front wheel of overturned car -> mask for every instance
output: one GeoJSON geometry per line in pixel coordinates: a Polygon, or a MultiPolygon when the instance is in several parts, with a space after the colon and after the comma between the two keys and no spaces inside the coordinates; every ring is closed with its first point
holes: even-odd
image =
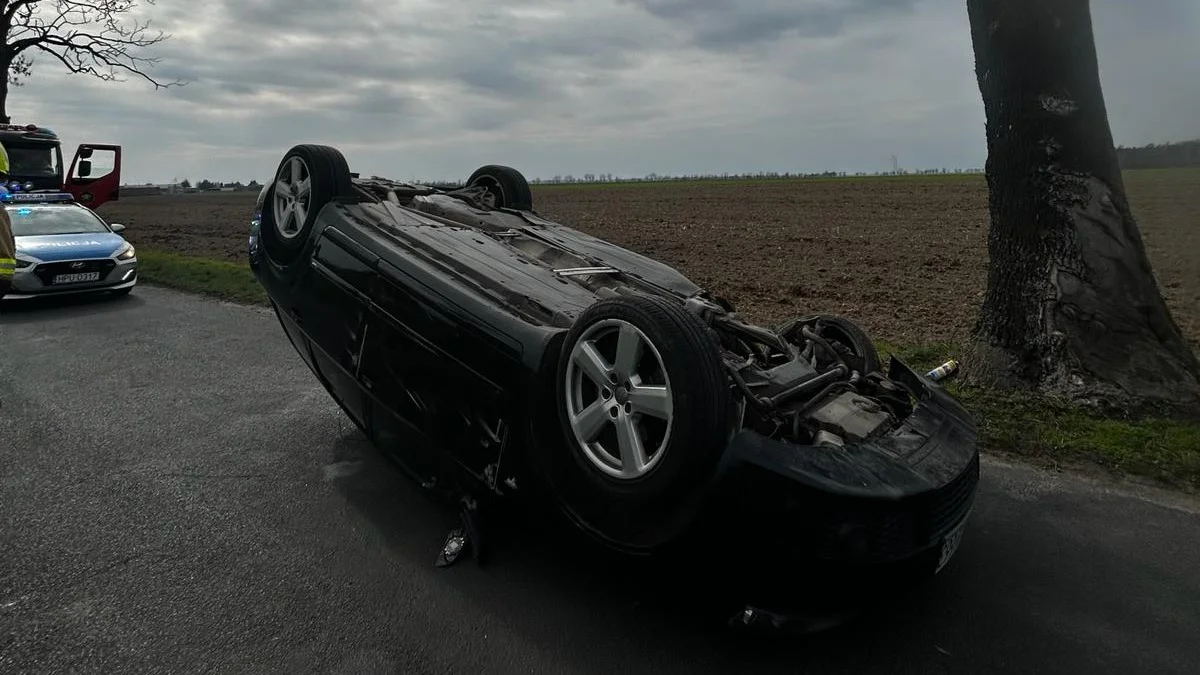
{"type": "Polygon", "coordinates": [[[545,454],[544,468],[564,510],[575,523],[604,542],[626,552],[646,552],[669,543],[686,530],[701,506],[703,493],[736,426],[730,384],[724,372],[718,342],[708,325],[679,305],[651,296],[627,296],[599,301],[580,314],[564,340],[558,363],[556,397],[563,442],[545,454]]]}
{"type": "Polygon", "coordinates": [[[496,208],[507,208],[525,211],[532,211],[532,193],[526,178],[517,170],[511,167],[498,165],[485,165],[472,173],[467,182],[467,187],[485,187],[489,200],[489,206],[496,208]]]}
{"type": "Polygon", "coordinates": [[[270,261],[286,269],[297,257],[309,238],[310,233],[323,207],[335,199],[352,195],[353,189],[352,176],[345,158],[337,148],[322,145],[305,144],[295,146],[286,153],[263,197],[259,238],[260,246],[270,261]]]}
{"type": "Polygon", "coordinates": [[[848,318],[833,314],[817,314],[797,319],[781,329],[780,333],[786,336],[801,336],[803,329],[807,329],[836,351],[849,368],[863,375],[880,370],[881,360],[874,343],[862,328],[848,318]]]}

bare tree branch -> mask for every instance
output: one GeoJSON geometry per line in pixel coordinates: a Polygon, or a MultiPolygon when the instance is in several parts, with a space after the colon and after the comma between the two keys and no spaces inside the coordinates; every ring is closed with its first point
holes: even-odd
{"type": "MultiPolygon", "coordinates": [[[[139,55],[140,51],[170,39],[171,35],[161,31],[151,32],[151,21],[140,22],[127,16],[139,5],[135,0],[1,0],[0,29],[5,36],[0,48],[0,65],[6,68],[6,78],[0,81],[0,118],[7,122],[7,98],[9,86],[20,86],[31,74],[34,61],[31,55],[35,50],[48,54],[73,73],[90,75],[105,81],[124,81],[123,73],[138,76],[158,89],[186,85],[182,80],[161,81],[148,72],[161,59],[139,55]]],[[[154,5],[156,0],[145,0],[146,4],[154,5]]]]}

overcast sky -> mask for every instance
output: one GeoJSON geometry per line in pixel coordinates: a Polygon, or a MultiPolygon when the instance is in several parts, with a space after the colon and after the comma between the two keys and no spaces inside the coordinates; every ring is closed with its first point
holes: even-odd
{"type": "MultiPolygon", "coordinates": [[[[14,122],[45,124],[62,135],[67,162],[79,142],[113,142],[125,146],[123,177],[128,182],[269,179],[286,148],[305,141],[338,145],[355,171],[404,179],[459,179],[483,163],[509,163],[531,176],[747,171],[884,170],[894,154],[904,168],[981,167],[985,158],[983,114],[974,72],[965,0],[404,0],[161,0],[140,10],[175,37],[153,49],[163,60],[151,71],[161,79],[192,79],[186,87],[158,90],[134,78],[118,84],[65,74],[53,60],[38,55],[30,82],[10,93],[9,110],[14,122]]],[[[1116,141],[1128,145],[1200,138],[1200,3],[1195,0],[1091,0],[1102,76],[1116,141]]]]}

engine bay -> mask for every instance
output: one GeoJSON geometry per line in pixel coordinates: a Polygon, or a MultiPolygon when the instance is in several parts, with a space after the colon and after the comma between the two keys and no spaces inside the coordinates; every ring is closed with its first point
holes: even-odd
{"type": "Polygon", "coordinates": [[[887,433],[912,413],[914,403],[907,390],[889,379],[879,366],[879,359],[874,346],[860,329],[846,319],[826,314],[797,318],[776,332],[741,320],[725,300],[702,296],[688,299],[685,306],[709,324],[720,338],[726,370],[746,405],[743,426],[774,439],[798,444],[840,447],[849,442],[863,441],[887,433]]]}

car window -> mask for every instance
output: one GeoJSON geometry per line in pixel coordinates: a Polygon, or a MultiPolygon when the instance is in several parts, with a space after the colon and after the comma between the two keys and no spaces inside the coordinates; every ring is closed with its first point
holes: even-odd
{"type": "Polygon", "coordinates": [[[25,236],[90,233],[104,233],[110,231],[98,217],[83,209],[76,207],[56,207],[13,205],[5,207],[10,217],[14,236],[25,236]]]}

